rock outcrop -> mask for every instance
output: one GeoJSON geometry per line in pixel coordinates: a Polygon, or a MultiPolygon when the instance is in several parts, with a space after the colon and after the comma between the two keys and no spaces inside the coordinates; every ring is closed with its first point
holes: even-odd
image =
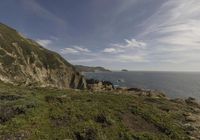
{"type": "Polygon", "coordinates": [[[67,88],[77,88],[79,89],[86,88],[86,82],[83,76],[78,73],[75,69],[74,66],[69,63],[58,54],[44,48],[34,41],[24,37],[19,33],[15,30],[5,25],[0,23],[0,80],[4,82],[11,83],[17,85],[33,86],[40,87],[54,87],[62,89],[67,88]]]}
{"type": "Polygon", "coordinates": [[[101,81],[92,79],[88,79],[86,80],[87,82],[87,87],[89,90],[96,91],[110,91],[114,90],[114,87],[112,83],[108,81],[101,81]]]}

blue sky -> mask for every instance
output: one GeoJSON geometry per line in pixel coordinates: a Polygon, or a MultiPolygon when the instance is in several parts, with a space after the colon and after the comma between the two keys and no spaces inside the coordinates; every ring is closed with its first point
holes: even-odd
{"type": "Polygon", "coordinates": [[[71,63],[92,66],[103,66],[115,70],[125,69],[136,70],[188,71],[200,71],[200,0],[55,0],[2,0],[0,7],[0,22],[1,22],[13,27],[26,36],[35,40],[45,47],[59,53],[71,63]]]}

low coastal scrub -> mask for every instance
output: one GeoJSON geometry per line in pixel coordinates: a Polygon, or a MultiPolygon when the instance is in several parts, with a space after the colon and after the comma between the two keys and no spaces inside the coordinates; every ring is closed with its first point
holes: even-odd
{"type": "Polygon", "coordinates": [[[157,98],[135,94],[118,93],[114,91],[104,92],[97,92],[73,90],[42,89],[33,89],[13,86],[6,84],[0,83],[0,140],[9,140],[19,139],[24,140],[62,140],[66,139],[83,140],[161,140],[187,140],[191,138],[190,132],[193,127],[184,124],[188,124],[184,114],[194,112],[194,106],[191,106],[184,102],[180,102],[175,100],[171,100],[164,98],[157,98]]]}

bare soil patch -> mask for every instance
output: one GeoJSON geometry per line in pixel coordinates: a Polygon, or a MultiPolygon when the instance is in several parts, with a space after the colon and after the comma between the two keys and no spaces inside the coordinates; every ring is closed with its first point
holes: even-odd
{"type": "Polygon", "coordinates": [[[122,118],[122,120],[125,126],[129,128],[131,131],[136,132],[144,132],[157,133],[161,133],[157,127],[153,124],[149,122],[148,122],[144,119],[137,115],[135,115],[131,113],[125,113],[122,118]]]}

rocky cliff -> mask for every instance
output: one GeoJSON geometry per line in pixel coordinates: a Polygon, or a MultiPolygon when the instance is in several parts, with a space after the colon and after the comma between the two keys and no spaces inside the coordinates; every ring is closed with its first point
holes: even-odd
{"type": "Polygon", "coordinates": [[[5,25],[0,23],[0,80],[5,82],[10,83],[17,85],[35,86],[42,87],[70,88],[77,88],[81,89],[86,87],[86,83],[84,77],[79,74],[72,65],[65,60],[58,54],[54,52],[48,50],[44,48],[34,41],[26,38],[21,35],[15,30],[5,25]]]}

